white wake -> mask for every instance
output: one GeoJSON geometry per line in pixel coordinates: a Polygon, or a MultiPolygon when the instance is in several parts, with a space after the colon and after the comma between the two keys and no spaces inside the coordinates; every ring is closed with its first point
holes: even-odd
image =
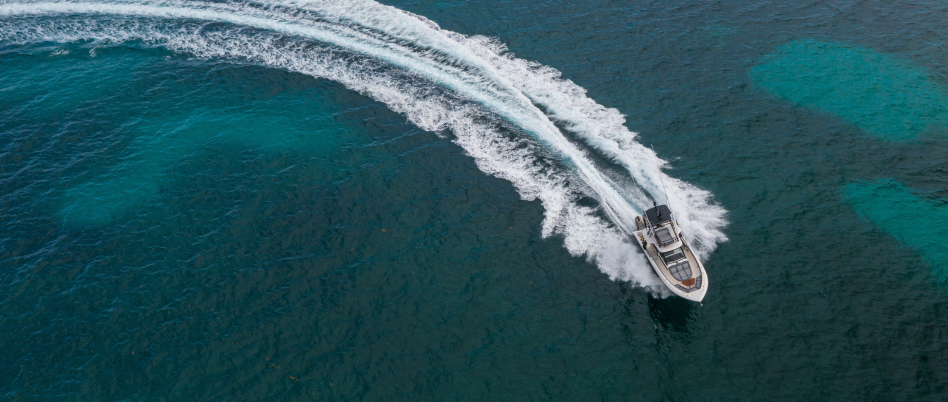
{"type": "Polygon", "coordinates": [[[604,107],[586,96],[584,89],[565,79],[553,68],[515,58],[501,42],[481,36],[467,36],[444,30],[426,18],[367,0],[325,1],[274,1],[215,3],[173,1],[107,2],[21,2],[0,5],[0,44],[89,41],[112,43],[135,41],[201,57],[246,61],[336,81],[387,105],[421,128],[436,132],[450,132],[483,171],[510,181],[525,200],[540,199],[545,210],[542,235],[561,234],[571,255],[585,255],[612,279],[630,281],[666,293],[635,245],[629,243],[615,225],[629,227],[633,217],[651,205],[653,197],[663,203],[662,179],[668,191],[667,202],[699,255],[706,256],[724,239],[725,210],[711,203],[709,193],[661,172],[665,162],[635,140],[636,134],[624,127],[625,119],[617,110],[604,107]],[[587,147],[627,170],[633,185],[618,183],[603,174],[586,152],[587,147]],[[578,205],[576,201],[586,194],[608,205],[615,216],[578,205]],[[563,126],[583,143],[581,148],[567,139],[555,124],[563,126]]]}

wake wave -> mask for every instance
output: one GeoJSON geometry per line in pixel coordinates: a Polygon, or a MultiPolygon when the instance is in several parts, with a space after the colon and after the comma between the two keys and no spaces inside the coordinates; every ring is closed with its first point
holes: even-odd
{"type": "Polygon", "coordinates": [[[170,0],[129,2],[27,2],[0,5],[0,43],[67,42],[89,40],[111,43],[137,41],[200,57],[246,61],[332,80],[383,103],[423,129],[436,132],[450,131],[482,171],[510,181],[525,200],[539,199],[546,210],[542,235],[562,234],[570,254],[587,256],[613,279],[631,281],[664,293],[663,288],[634,244],[629,244],[616,226],[625,227],[656,199],[665,202],[661,181],[668,187],[668,203],[699,255],[707,255],[723,240],[724,210],[710,201],[710,193],[661,173],[665,162],[635,140],[636,134],[625,128],[623,116],[616,110],[605,107],[588,98],[584,89],[561,77],[556,69],[513,57],[501,42],[481,36],[467,36],[441,29],[429,19],[370,1],[277,1],[214,3],[170,0]],[[635,184],[616,183],[600,171],[583,147],[601,154],[626,170],[635,184]],[[577,199],[589,195],[607,205],[607,222],[596,209],[577,205],[577,199]],[[555,124],[563,126],[583,142],[582,147],[569,141],[555,124]]]}

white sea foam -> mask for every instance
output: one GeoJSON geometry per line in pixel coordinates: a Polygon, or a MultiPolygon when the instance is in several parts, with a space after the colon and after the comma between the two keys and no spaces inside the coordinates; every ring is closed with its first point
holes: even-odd
{"type": "Polygon", "coordinates": [[[667,295],[640,252],[594,210],[575,203],[582,194],[593,196],[610,207],[609,219],[628,228],[633,217],[650,205],[652,196],[663,203],[662,180],[668,188],[668,203],[700,256],[709,254],[725,238],[720,229],[725,225],[724,210],[710,202],[710,193],[661,172],[665,162],[635,140],[636,135],[624,127],[624,118],[617,110],[604,107],[587,97],[584,89],[561,77],[555,69],[513,57],[501,42],[481,36],[467,36],[444,30],[425,18],[370,1],[278,1],[266,0],[253,3],[213,3],[170,1],[134,2],[33,2],[0,4],[0,41],[8,43],[91,40],[117,42],[136,40],[201,57],[246,61],[336,81],[381,102],[423,129],[438,132],[449,130],[482,171],[510,181],[525,200],[540,199],[545,209],[543,236],[561,234],[570,253],[586,256],[611,278],[633,282],[667,295]],[[627,170],[635,186],[621,186],[603,174],[581,148],[567,139],[554,123],[562,124],[586,146],[627,170]],[[497,116],[524,132],[518,137],[497,120],[497,116]],[[541,161],[552,158],[562,163],[560,168],[541,161]],[[207,27],[205,23],[219,23],[224,26],[207,27]]]}

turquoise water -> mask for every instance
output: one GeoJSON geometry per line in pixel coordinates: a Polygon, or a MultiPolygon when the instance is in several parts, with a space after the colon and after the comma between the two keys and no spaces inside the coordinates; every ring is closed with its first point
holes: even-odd
{"type": "Polygon", "coordinates": [[[161,2],[0,3],[0,347],[0,400],[755,400],[945,400],[948,396],[946,253],[942,243],[948,185],[945,139],[947,4],[933,1],[907,5],[873,2],[774,4],[770,3],[446,2],[412,0],[393,2],[161,2]],[[686,234],[702,255],[712,286],[701,305],[670,296],[618,228],[654,201],[671,203],[686,234]]]}
{"type": "Polygon", "coordinates": [[[948,223],[948,214],[944,203],[922,199],[903,186],[889,180],[848,184],[844,190],[846,197],[856,211],[894,236],[900,241],[916,249],[934,270],[939,282],[943,282],[948,276],[948,249],[943,241],[948,223]]]}
{"type": "Polygon", "coordinates": [[[926,71],[906,61],[858,47],[807,40],[791,42],[781,46],[760,64],[751,69],[750,76],[755,85],[798,105],[835,115],[870,134],[892,140],[912,139],[929,130],[944,130],[948,125],[948,100],[945,89],[929,79],[926,71]]]}
{"type": "MultiPolygon", "coordinates": [[[[107,172],[90,171],[91,180],[85,180],[66,189],[56,215],[67,225],[92,226],[109,224],[147,203],[157,196],[162,185],[176,186],[167,180],[172,168],[208,146],[232,147],[236,150],[255,150],[261,153],[281,153],[296,151],[316,156],[336,151],[351,137],[345,123],[333,119],[336,103],[322,98],[325,93],[309,88],[295,88],[288,90],[268,88],[263,93],[236,99],[232,91],[223,90],[222,86],[205,84],[197,88],[177,77],[166,75],[142,84],[148,87],[136,88],[142,94],[135,99],[128,99],[121,104],[122,109],[103,119],[115,125],[114,135],[123,137],[129,143],[107,172]]],[[[154,61],[155,55],[136,53],[113,55],[101,50],[96,54],[113,68],[133,70],[137,67],[162,70],[175,69],[175,63],[168,61],[154,61]]],[[[107,80],[86,83],[84,74],[76,74],[68,86],[103,88],[115,84],[107,80]]],[[[47,66],[23,63],[20,68],[46,70],[47,66]]],[[[49,79],[46,83],[55,86],[57,79],[49,79]]]]}

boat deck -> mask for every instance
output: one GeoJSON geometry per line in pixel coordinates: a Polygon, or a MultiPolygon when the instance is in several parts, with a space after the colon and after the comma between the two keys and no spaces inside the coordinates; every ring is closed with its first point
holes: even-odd
{"type": "MultiPolygon", "coordinates": [[[[659,266],[659,270],[670,283],[678,285],[682,282],[675,278],[671,273],[659,254],[658,249],[653,244],[649,243],[647,246],[646,251],[651,259],[659,266]]],[[[701,276],[701,272],[698,264],[690,249],[685,249],[684,252],[686,259],[690,265],[692,271],[691,278],[697,278],[701,276]]],[[[696,286],[700,288],[700,283],[696,286]]]]}

